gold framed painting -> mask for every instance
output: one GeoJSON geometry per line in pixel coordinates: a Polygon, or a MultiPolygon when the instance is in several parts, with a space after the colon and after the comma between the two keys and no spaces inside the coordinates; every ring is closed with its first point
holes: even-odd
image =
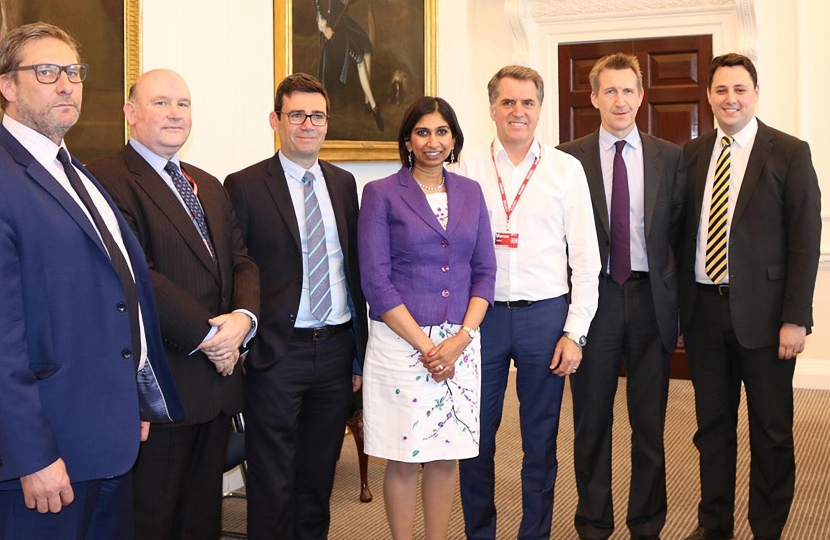
{"type": "Polygon", "coordinates": [[[83,85],[84,95],[80,119],[66,136],[67,146],[84,163],[119,152],[126,141],[126,126],[122,108],[128,88],[140,72],[140,0],[50,0],[0,0],[0,35],[20,25],[38,21],[51,23],[67,31],[78,42],[82,61],[90,65],[89,75],[83,85]]]}
{"type": "Polygon", "coordinates": [[[325,86],[331,102],[331,113],[326,140],[320,154],[324,160],[347,161],[398,160],[397,133],[404,111],[413,100],[424,95],[434,95],[436,88],[436,0],[274,0],[275,85],[290,73],[303,72],[316,76],[325,86]]]}

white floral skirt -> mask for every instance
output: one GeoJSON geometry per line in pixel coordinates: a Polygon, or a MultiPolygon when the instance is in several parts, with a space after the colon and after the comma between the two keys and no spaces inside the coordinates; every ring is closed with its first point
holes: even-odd
{"type": "MultiPolygon", "coordinates": [[[[363,384],[365,452],[372,456],[404,462],[420,463],[438,460],[455,460],[478,456],[481,379],[480,374],[480,337],[476,337],[457,359],[453,378],[440,383],[435,382],[419,359],[421,354],[382,322],[372,320],[365,359],[363,384]]],[[[460,330],[460,325],[446,323],[422,328],[436,345],[460,330]]]]}

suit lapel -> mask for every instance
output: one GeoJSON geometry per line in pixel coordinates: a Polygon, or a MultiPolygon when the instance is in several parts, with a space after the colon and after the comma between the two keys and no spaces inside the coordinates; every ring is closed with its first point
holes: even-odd
{"type": "Polygon", "coordinates": [[[644,187],[644,230],[646,242],[649,237],[653,214],[662,178],[663,160],[659,150],[649,136],[640,132],[643,149],[644,187]]]}
{"type": "Polygon", "coordinates": [[[467,199],[465,191],[462,188],[453,178],[450,173],[445,173],[447,177],[446,189],[448,202],[447,203],[448,209],[452,204],[452,211],[448,213],[448,221],[446,231],[446,237],[452,236],[455,229],[462,220],[462,216],[466,215],[467,209],[467,199]]]}
{"type": "Polygon", "coordinates": [[[428,203],[425,196],[408,170],[402,167],[397,176],[402,189],[402,199],[413,211],[416,215],[437,232],[446,238],[448,234],[440,224],[434,213],[428,203]]]}
{"type": "Polygon", "coordinates": [[[336,179],[337,174],[331,166],[327,162],[319,161],[320,165],[323,172],[324,178],[331,202],[335,218],[341,250],[345,258],[349,252],[349,228],[346,214],[347,196],[343,188],[344,184],[336,179]]]}
{"type": "Polygon", "coordinates": [[[589,137],[587,143],[581,147],[584,156],[579,157],[586,175],[590,194],[594,211],[599,218],[604,230],[606,237],[610,237],[609,213],[601,167],[601,162],[599,152],[599,130],[589,137]]]}
{"type": "Polygon", "coordinates": [[[302,254],[302,246],[300,237],[298,221],[287,184],[287,179],[284,171],[280,163],[278,154],[274,154],[268,166],[268,176],[266,180],[267,187],[274,201],[276,207],[292,236],[296,244],[298,251],[302,254]]]}
{"type": "Polygon", "coordinates": [[[758,129],[748,161],[737,200],[732,220],[732,226],[739,220],[745,210],[755,188],[760,178],[765,162],[771,151],[773,146],[773,135],[759,119],[758,124],[758,129]]]}
{"type": "Polygon", "coordinates": [[[168,185],[150,165],[128,144],[123,153],[127,166],[131,173],[137,177],[137,185],[144,191],[148,198],[154,202],[171,223],[175,231],[179,234],[201,262],[206,266],[218,281],[220,279],[216,265],[212,259],[203,241],[186,210],[168,185]]]}
{"type": "Polygon", "coordinates": [[[59,182],[11,135],[6,128],[0,125],[0,140],[8,150],[11,156],[22,166],[26,169],[27,174],[56,200],[87,235],[99,248],[104,255],[109,257],[97,231],[90,220],[79,205],[59,182]]]}
{"type": "Polygon", "coordinates": [[[690,156],[686,159],[687,163],[695,163],[695,171],[689,171],[689,178],[692,178],[694,182],[694,201],[695,223],[700,223],[703,198],[706,184],[709,166],[714,145],[717,134],[716,130],[700,138],[700,143],[696,145],[696,155],[690,156]]]}

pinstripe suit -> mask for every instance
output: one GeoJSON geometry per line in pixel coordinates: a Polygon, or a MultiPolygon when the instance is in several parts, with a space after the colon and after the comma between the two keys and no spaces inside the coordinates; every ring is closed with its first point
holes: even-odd
{"type": "MultiPolygon", "coordinates": [[[[185,421],[171,428],[154,427],[147,444],[142,447],[136,471],[136,514],[138,539],[142,537],[142,527],[147,526],[147,538],[162,538],[170,529],[178,490],[170,487],[170,501],[153,488],[147,494],[142,488],[142,477],[148,476],[148,486],[162,480],[174,484],[185,481],[186,467],[201,457],[210,462],[211,473],[191,484],[188,495],[194,498],[201,493],[218,493],[216,467],[222,468],[229,427],[227,417],[242,410],[242,373],[238,368],[229,377],[222,377],[201,350],[189,356],[211,329],[207,319],[242,308],[259,315],[259,271],[247,254],[227,194],[216,178],[193,166],[182,162],[182,168],[198,186],[198,198],[203,208],[216,254],[215,263],[186,211],[172,190],[152,167],[129,144],[118,154],[89,165],[117,204],[145,251],[155,293],[165,348],[185,410],[185,421]],[[177,468],[157,467],[143,458],[169,437],[175,446],[176,430],[206,455],[187,457],[177,468]],[[218,422],[218,435],[208,437],[212,442],[194,442],[191,426],[206,425],[210,422],[218,422]],[[144,510],[152,516],[142,518],[144,510]]],[[[220,509],[216,507],[213,519],[205,515],[192,516],[193,523],[212,529],[218,527],[220,509]]]]}

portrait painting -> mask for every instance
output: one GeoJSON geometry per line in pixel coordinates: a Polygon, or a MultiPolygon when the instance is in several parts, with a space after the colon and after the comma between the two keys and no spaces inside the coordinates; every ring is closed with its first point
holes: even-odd
{"type": "Polygon", "coordinates": [[[138,0],[0,0],[0,36],[23,24],[41,21],[53,24],[65,30],[78,42],[81,62],[89,64],[88,75],[83,84],[83,99],[81,116],[78,122],[66,135],[66,143],[71,152],[84,163],[118,152],[125,145],[126,129],[122,109],[125,99],[127,79],[133,80],[138,73],[138,0]]]}
{"type": "Polygon", "coordinates": [[[321,81],[329,94],[331,109],[326,143],[321,153],[323,158],[355,160],[394,159],[397,155],[397,131],[404,112],[412,100],[435,91],[435,0],[275,0],[275,18],[276,84],[289,73],[302,72],[312,74],[321,81]],[[279,44],[281,29],[285,29],[284,48],[279,44]]]}

